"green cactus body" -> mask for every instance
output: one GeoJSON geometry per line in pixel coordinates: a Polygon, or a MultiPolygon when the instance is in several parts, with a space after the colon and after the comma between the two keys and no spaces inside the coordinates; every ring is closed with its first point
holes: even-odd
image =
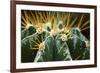
{"type": "Polygon", "coordinates": [[[36,29],[32,26],[31,26],[27,29],[23,29],[21,32],[21,39],[22,39],[35,33],[36,31],[36,29]]]}
{"type": "Polygon", "coordinates": [[[70,31],[71,35],[71,39],[70,36],[67,41],[71,55],[73,60],[80,60],[87,59],[87,58],[85,58],[87,56],[88,56],[88,57],[89,60],[89,54],[88,51],[89,53],[89,49],[87,52],[85,41],[86,38],[82,35],[80,31],[74,28],[75,29],[71,29],[70,31]],[[85,55],[86,56],[83,58],[84,53],[85,54],[87,53],[88,55],[85,55]]]}

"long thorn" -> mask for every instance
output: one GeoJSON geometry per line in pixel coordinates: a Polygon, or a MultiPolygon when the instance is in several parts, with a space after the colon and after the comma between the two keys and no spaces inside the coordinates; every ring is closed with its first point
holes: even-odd
{"type": "Polygon", "coordinates": [[[78,24],[78,27],[79,29],[82,23],[82,20],[84,15],[82,15],[78,24]]]}
{"type": "Polygon", "coordinates": [[[86,27],[80,30],[82,31],[90,28],[90,26],[89,26],[87,27],[86,27]]]}
{"type": "Polygon", "coordinates": [[[89,19],[88,21],[87,21],[83,24],[81,28],[82,28],[87,25],[90,21],[89,19]]]}

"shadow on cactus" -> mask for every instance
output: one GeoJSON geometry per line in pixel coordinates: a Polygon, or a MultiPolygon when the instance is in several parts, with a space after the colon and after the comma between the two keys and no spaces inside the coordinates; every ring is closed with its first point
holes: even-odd
{"type": "Polygon", "coordinates": [[[65,12],[41,11],[40,11],[22,10],[21,13],[21,61],[22,63],[33,62],[40,62],[57,61],[63,61],[80,60],[85,60],[90,59],[90,14],[88,13],[81,13],[69,12],[65,12]]]}

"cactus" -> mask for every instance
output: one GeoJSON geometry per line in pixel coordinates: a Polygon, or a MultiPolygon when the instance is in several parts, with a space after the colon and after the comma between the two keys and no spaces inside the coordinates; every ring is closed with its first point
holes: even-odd
{"type": "Polygon", "coordinates": [[[35,33],[36,31],[37,30],[33,27],[31,26],[27,29],[25,29],[21,31],[21,39],[25,38],[26,37],[35,33]]]}
{"type": "Polygon", "coordinates": [[[84,13],[82,14],[72,13],[68,13],[54,12],[48,12],[30,11],[22,11],[22,27],[24,27],[25,28],[21,29],[21,62],[25,63],[28,62],[39,62],[56,61],[62,61],[79,60],[85,60],[90,59],[90,48],[89,39],[87,39],[85,35],[81,32],[89,28],[89,20],[87,20],[85,19],[86,22],[82,21],[82,20],[84,17],[87,18],[89,17],[89,15],[84,13]],[[26,23],[33,23],[31,24],[24,24],[26,23]],[[73,25],[75,24],[79,24],[77,26],[73,25]],[[73,17],[73,20],[71,20],[71,17],[73,17]],[[77,19],[80,17],[80,18],[78,21],[77,19]],[[82,26],[80,25],[83,24],[82,26]],[[46,18],[47,16],[47,20],[46,18]],[[79,16],[76,16],[77,15],[79,16]]]}

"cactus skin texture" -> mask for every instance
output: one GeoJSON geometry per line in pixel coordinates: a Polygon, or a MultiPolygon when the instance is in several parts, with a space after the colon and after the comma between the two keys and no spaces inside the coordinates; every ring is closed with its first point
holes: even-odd
{"type": "Polygon", "coordinates": [[[35,33],[36,31],[37,30],[33,27],[31,26],[27,29],[23,29],[21,33],[21,39],[25,38],[26,37],[35,33]]]}
{"type": "Polygon", "coordinates": [[[42,34],[34,33],[33,34],[26,37],[22,39],[21,44],[21,60],[23,63],[32,62],[40,62],[55,61],[63,61],[78,60],[85,60],[90,59],[90,48],[87,48],[86,46],[86,42],[85,44],[86,39],[84,35],[82,35],[82,34],[77,28],[73,28],[67,33],[58,33],[57,35],[53,36],[49,35],[49,33],[45,32],[40,33],[42,34]],[[40,40],[41,43],[44,42],[44,45],[41,46],[45,46],[40,48],[39,47],[37,44],[40,40]],[[35,49],[33,48],[37,48],[38,49],[35,49]]]}

